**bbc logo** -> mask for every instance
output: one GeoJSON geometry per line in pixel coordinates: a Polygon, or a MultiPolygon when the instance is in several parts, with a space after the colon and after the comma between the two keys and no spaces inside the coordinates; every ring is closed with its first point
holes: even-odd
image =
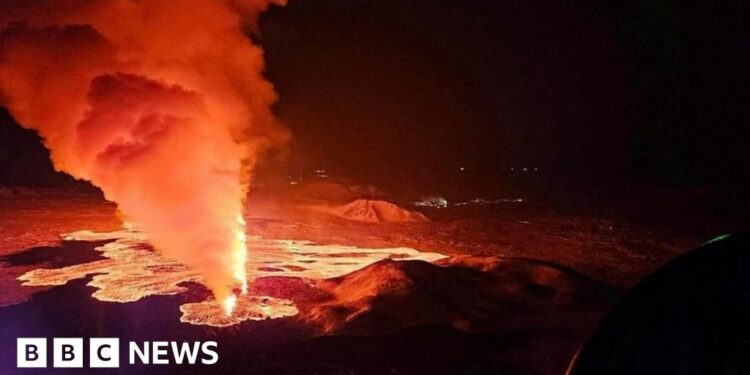
{"type": "MultiPolygon", "coordinates": [[[[84,343],[82,338],[52,338],[53,368],[83,368],[84,343]]],[[[47,368],[47,338],[17,338],[17,368],[47,368]]],[[[89,368],[114,368],[119,367],[119,338],[89,338],[89,368]]]]}

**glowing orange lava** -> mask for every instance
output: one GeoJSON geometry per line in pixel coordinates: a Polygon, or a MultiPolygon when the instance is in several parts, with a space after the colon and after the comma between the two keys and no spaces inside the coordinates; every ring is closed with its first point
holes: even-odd
{"type": "Polygon", "coordinates": [[[237,297],[235,295],[231,295],[224,299],[223,303],[222,304],[224,308],[225,315],[230,316],[231,316],[237,301],[237,297]]]}
{"type": "Polygon", "coordinates": [[[225,305],[223,309],[212,300],[195,303],[189,303],[179,306],[182,313],[181,322],[199,325],[206,325],[218,327],[224,327],[234,325],[247,320],[262,320],[279,318],[297,315],[298,311],[294,304],[290,301],[286,300],[268,297],[241,296],[233,299],[232,313],[228,314],[225,305]]]}
{"type": "MultiPolygon", "coordinates": [[[[116,232],[98,233],[87,231],[74,232],[63,237],[67,240],[86,241],[112,240],[97,248],[105,259],[54,269],[35,269],[18,277],[26,286],[56,286],[93,275],[88,285],[97,289],[92,295],[96,300],[121,303],[137,301],[144,297],[156,295],[174,295],[188,291],[182,283],[191,282],[206,284],[200,273],[152,251],[144,234],[132,229],[124,229],[116,232]]],[[[258,237],[246,237],[237,236],[237,243],[235,263],[245,265],[234,269],[235,275],[249,281],[270,276],[293,277],[317,280],[342,276],[383,259],[436,261],[447,257],[441,254],[426,252],[404,247],[375,249],[340,245],[318,245],[305,241],[281,240],[269,240],[258,237]],[[245,248],[252,248],[252,257],[246,258],[245,248]]],[[[291,301],[265,296],[248,296],[246,280],[241,295],[232,294],[218,302],[212,297],[202,302],[185,304],[179,307],[182,313],[181,322],[219,327],[233,325],[248,320],[264,320],[296,315],[299,311],[291,301]]]]}
{"type": "Polygon", "coordinates": [[[235,243],[233,251],[233,277],[240,283],[242,295],[247,293],[247,277],[246,272],[247,250],[247,240],[245,230],[246,223],[244,219],[241,215],[237,215],[237,221],[241,226],[241,230],[237,230],[235,234],[235,243]]]}

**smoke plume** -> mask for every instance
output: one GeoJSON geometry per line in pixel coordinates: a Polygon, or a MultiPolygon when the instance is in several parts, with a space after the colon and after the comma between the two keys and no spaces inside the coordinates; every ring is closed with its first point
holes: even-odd
{"type": "Polygon", "coordinates": [[[285,0],[18,0],[0,2],[0,87],[3,103],[22,126],[38,131],[50,152],[55,168],[97,185],[128,219],[140,225],[156,250],[199,271],[219,301],[230,300],[233,289],[245,283],[244,266],[245,248],[242,212],[252,167],[265,149],[284,143],[289,136],[276,122],[270,108],[276,100],[275,90],[262,74],[264,67],[262,51],[246,34],[257,29],[258,15],[271,5],[285,0]]]}

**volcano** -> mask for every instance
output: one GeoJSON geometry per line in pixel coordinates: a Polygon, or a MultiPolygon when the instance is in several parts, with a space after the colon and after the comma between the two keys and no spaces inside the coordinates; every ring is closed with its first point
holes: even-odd
{"type": "Polygon", "coordinates": [[[29,366],[45,373],[75,366],[94,371],[103,363],[124,374],[273,374],[316,375],[516,374],[521,375],[691,373],[750,373],[747,276],[750,217],[750,134],[746,113],[747,69],[744,7],[725,2],[522,1],[86,0],[0,0],[0,374],[14,374],[29,366]]]}

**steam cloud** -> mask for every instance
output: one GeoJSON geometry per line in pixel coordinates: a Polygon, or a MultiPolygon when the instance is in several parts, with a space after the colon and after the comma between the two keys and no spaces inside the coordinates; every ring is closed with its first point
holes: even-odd
{"type": "Polygon", "coordinates": [[[19,0],[0,3],[0,85],[3,104],[24,127],[37,130],[50,150],[55,168],[93,183],[132,221],[140,226],[158,251],[199,271],[218,300],[225,301],[244,278],[244,225],[241,215],[252,169],[262,151],[285,142],[289,135],[275,120],[270,108],[277,98],[272,85],[261,76],[264,66],[262,50],[248,38],[246,30],[256,30],[258,17],[271,3],[283,4],[284,0],[19,0]]]}

